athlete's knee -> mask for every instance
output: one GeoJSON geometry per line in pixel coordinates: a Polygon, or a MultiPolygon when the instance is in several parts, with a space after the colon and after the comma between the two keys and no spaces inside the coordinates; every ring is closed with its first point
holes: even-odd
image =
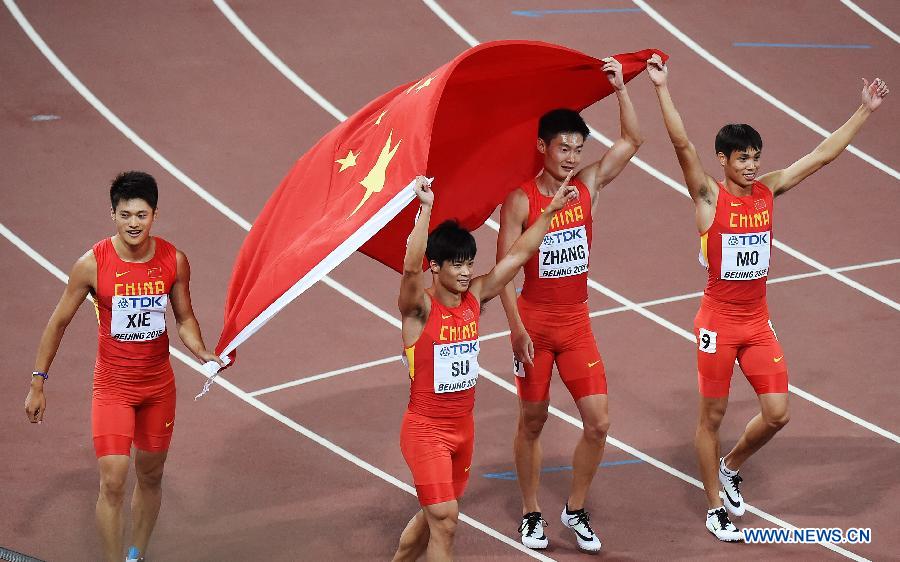
{"type": "Polygon", "coordinates": [[[522,408],[519,420],[519,432],[525,437],[529,439],[535,439],[539,437],[548,418],[548,413],[547,409],[535,408],[522,408]]]}
{"type": "Polygon", "coordinates": [[[144,489],[153,488],[160,488],[164,470],[165,454],[160,455],[159,453],[151,454],[145,454],[139,451],[136,456],[135,466],[136,478],[139,485],[144,489]]]}
{"type": "Polygon", "coordinates": [[[699,428],[703,430],[714,432],[718,431],[724,417],[726,409],[726,403],[718,401],[713,401],[705,400],[701,403],[699,423],[699,428]]]}
{"type": "Polygon", "coordinates": [[[452,541],[458,524],[458,510],[446,507],[434,508],[428,510],[428,525],[431,536],[446,541],[452,541]]]}
{"type": "Polygon", "coordinates": [[[105,471],[101,472],[100,483],[100,496],[106,502],[113,505],[119,505],[124,501],[127,472],[113,471],[105,471]]]}
{"type": "Polygon", "coordinates": [[[785,410],[764,416],[764,419],[768,427],[776,431],[781,430],[790,420],[790,413],[786,408],[785,410]]]}
{"type": "Polygon", "coordinates": [[[599,444],[604,443],[609,431],[610,425],[609,418],[605,416],[596,420],[584,423],[584,435],[586,440],[593,443],[599,444]]]}

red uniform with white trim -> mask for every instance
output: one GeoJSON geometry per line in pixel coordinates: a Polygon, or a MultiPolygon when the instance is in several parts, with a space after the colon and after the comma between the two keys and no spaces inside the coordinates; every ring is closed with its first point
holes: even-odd
{"type": "Polygon", "coordinates": [[[475,386],[478,375],[478,324],[480,316],[480,303],[470,292],[464,292],[460,306],[452,308],[445,307],[428,291],[431,302],[431,310],[422,333],[416,343],[404,350],[411,383],[409,404],[402,423],[400,439],[401,451],[412,473],[419,501],[424,506],[453,500],[462,496],[468,481],[474,442],[474,426],[473,415],[475,386]]]}
{"type": "Polygon", "coordinates": [[[160,237],[153,237],[154,253],[149,261],[140,263],[123,261],[118,255],[110,238],[94,244],[93,251],[97,264],[95,304],[98,320],[98,349],[94,375],[92,410],[92,425],[96,457],[114,454],[129,455],[132,440],[136,448],[152,452],[167,451],[173,430],[175,413],[175,381],[169,358],[166,312],[170,292],[176,279],[176,248],[160,237]]]}
{"type": "Polygon", "coordinates": [[[702,396],[712,398],[728,396],[734,361],[738,362],[757,394],[787,392],[787,364],[770,322],[766,299],[766,284],[771,256],[773,195],[769,188],[757,181],[753,183],[750,196],[735,197],[720,184],[714,221],[709,229],[701,235],[700,262],[708,268],[708,281],[695,322],[695,334],[698,344],[698,382],[702,396]]]}
{"type": "MultiPolygon", "coordinates": [[[[607,393],[604,365],[594,338],[588,313],[587,296],[587,282],[592,234],[591,197],[587,186],[577,178],[570,183],[578,189],[579,197],[568,202],[553,218],[539,250],[524,266],[525,278],[518,306],[521,319],[533,342],[535,354],[533,365],[514,363],[518,393],[522,400],[533,402],[548,400],[552,368],[555,361],[561,378],[576,401],[585,396],[607,393]]],[[[529,199],[529,211],[526,228],[534,223],[553,198],[539,192],[535,179],[520,187],[529,199]]]]}

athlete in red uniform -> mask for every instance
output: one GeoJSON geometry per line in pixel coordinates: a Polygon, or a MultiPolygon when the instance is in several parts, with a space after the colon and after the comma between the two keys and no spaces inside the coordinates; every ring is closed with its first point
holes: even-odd
{"type": "Polygon", "coordinates": [[[541,215],[486,275],[472,277],[476,249],[474,237],[454,221],[446,221],[428,233],[434,194],[425,178],[419,177],[414,188],[421,204],[420,212],[408,241],[398,303],[402,318],[402,339],[411,382],[410,399],[401,430],[401,451],[411,471],[422,510],[412,517],[402,534],[394,560],[415,560],[427,551],[428,560],[452,560],[452,544],[458,517],[458,501],[466,487],[472,458],[474,435],[473,408],[478,372],[478,333],[481,306],[496,296],[537,249],[556,212],[579,195],[577,190],[563,181],[541,215]],[[432,287],[426,290],[423,281],[422,263],[426,256],[433,279],[432,287]]]}
{"type": "Polygon", "coordinates": [[[94,299],[98,321],[98,349],[93,388],[92,413],[93,440],[100,473],[100,491],[96,508],[96,520],[105,545],[104,558],[111,562],[122,561],[123,520],[121,515],[132,442],[135,447],[136,484],[132,498],[132,539],[127,560],[142,559],[158,515],[161,499],[161,479],[175,420],[175,381],[169,358],[165,313],[170,301],[182,342],[201,362],[221,360],[206,349],[190,302],[190,268],[186,257],[171,244],[149,233],[156,216],[158,194],[155,179],[143,172],[124,172],[113,181],[110,189],[111,213],[118,234],[99,242],[75,263],[65,290],[42,335],[30,388],[24,405],[30,422],[41,423],[47,406],[42,386],[66,328],[89,293],[94,299]]]}
{"type": "Polygon", "coordinates": [[[837,157],[847,146],[869,116],[881,103],[888,90],[881,79],[863,83],[862,103],[850,119],[810,153],[786,168],[758,176],[762,143],[759,133],[748,125],[727,125],[718,132],[714,145],[726,179],[717,183],[704,169],[668,91],[666,67],[656,55],[648,61],[649,76],[655,86],[663,117],[695,206],[696,223],[701,236],[701,261],[708,269],[708,281],[695,323],[701,412],[694,442],[708,502],[707,529],[722,541],[741,541],[742,537],[725,510],[739,517],[745,509],[739,486],[742,479],[737,473],[747,459],[767,442],[789,421],[787,362],[770,323],[765,294],[772,237],[773,200],[837,157]],[[727,406],[730,382],[735,358],[758,395],[761,413],[752,418],[734,448],[720,459],[718,431],[727,406]],[[723,487],[726,498],[724,506],[718,492],[723,487]]]}
{"type": "MultiPolygon", "coordinates": [[[[517,302],[512,283],[500,294],[510,327],[520,407],[514,454],[523,506],[520,530],[523,545],[540,550],[548,546],[538,495],[541,460],[540,435],[548,416],[551,371],[554,363],[581,414],[584,430],[573,454],[573,481],[560,520],[575,533],[579,548],[593,552],[599,551],[602,543],[591,527],[583,504],[602,455],[609,425],[607,391],[604,366],[592,332],[587,305],[587,277],[592,237],[593,207],[601,190],[622,171],[642,143],[635,112],[623,81],[621,63],[608,57],[603,68],[616,92],[620,106],[621,135],[602,159],[580,170],[573,181],[580,195],[555,216],[537,254],[525,266],[525,283],[517,302]]],[[[539,122],[537,148],[543,158],[543,169],[537,177],[509,194],[502,207],[497,253],[504,256],[512,243],[540,214],[564,178],[575,171],[580,163],[582,146],[590,130],[576,111],[561,109],[546,113],[539,122]]]]}

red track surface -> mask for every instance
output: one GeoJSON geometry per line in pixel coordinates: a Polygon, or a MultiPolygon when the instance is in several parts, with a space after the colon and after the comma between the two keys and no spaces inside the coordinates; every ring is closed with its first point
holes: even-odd
{"type": "MultiPolygon", "coordinates": [[[[250,221],[293,162],[336,122],[262,58],[210,2],[176,5],[27,2],[22,11],[59,57],[125,123],[190,177],[250,221]]],[[[168,464],[164,506],[150,550],[153,560],[325,560],[388,559],[416,498],[340,457],[218,387],[200,403],[190,401],[202,382],[196,372],[173,359],[180,391],[177,430],[168,464]]],[[[117,171],[147,169],[161,184],[160,215],[154,229],[184,250],[192,261],[194,305],[210,346],[219,332],[227,280],[244,231],[192,193],[110,125],[49,64],[6,11],[0,11],[0,75],[3,83],[0,222],[63,271],[110,228],[104,190],[117,171]],[[35,114],[59,114],[59,121],[32,122],[35,114]]],[[[93,560],[100,548],[92,520],[97,480],[89,427],[89,401],[97,325],[86,305],[67,332],[48,385],[49,413],[40,427],[25,423],[21,405],[36,344],[63,285],[13,244],[2,240],[2,338],[7,374],[0,379],[2,443],[0,544],[49,560],[93,560]]],[[[828,130],[838,127],[858,105],[859,76],[880,76],[898,90],[897,45],[837,2],[758,2],[745,6],[713,2],[652,2],[671,22],[749,79],[828,130]],[[871,44],[867,50],[740,49],[734,41],[871,44]]],[[[744,470],[749,504],[800,527],[872,527],[873,544],[846,546],[867,559],[889,559],[899,552],[898,444],[793,395],[793,422],[744,470]]],[[[466,44],[421,2],[322,4],[281,1],[233,6],[254,32],[299,75],[346,114],[394,85],[416,79],[464,50],[466,44]]],[[[722,74],[641,12],[527,18],[511,15],[512,9],[597,8],[596,2],[452,2],[441,5],[478,39],[527,38],[557,42],[597,55],[657,46],[671,55],[673,95],[710,169],[712,136],[722,123],[734,119],[754,124],[765,137],[765,167],[782,167],[817,144],[822,138],[722,74]]],[[[900,433],[897,384],[898,312],[827,276],[770,285],[772,317],[790,360],[792,384],[891,432],[900,433]]],[[[696,395],[694,355],[690,342],[633,312],[617,312],[593,320],[608,371],[613,437],[691,476],[696,473],[692,444],[696,395]]],[[[600,469],[588,501],[608,559],[840,559],[820,546],[746,546],[718,544],[703,528],[703,492],[645,462],[600,469]]],[[[700,291],[706,275],[696,264],[697,241],[687,199],[632,165],[601,197],[591,278],[636,302],[700,291]]],[[[898,258],[898,181],[847,153],[778,203],[777,238],[831,268],[898,258]]],[[[247,391],[395,355],[401,346],[397,330],[324,284],[317,284],[249,341],[226,378],[247,391]]],[[[409,384],[401,366],[390,363],[259,396],[267,405],[405,483],[411,481],[396,442],[409,384]]],[[[512,470],[511,445],[516,413],[515,396],[485,379],[478,385],[476,461],[462,511],[515,540],[520,506],[516,482],[482,478],[485,473],[512,470]]],[[[681,179],[647,78],[639,77],[629,86],[647,139],[638,156],[674,179],[681,179]]],[[[331,276],[395,317],[397,277],[382,266],[356,254],[331,276]]],[[[900,102],[890,97],[853,144],[896,169],[900,164],[900,102]]],[[[571,473],[544,474],[542,495],[554,560],[582,559],[556,519],[571,473]]],[[[458,532],[457,555],[463,559],[524,560],[525,555],[465,524],[458,532]]],[[[737,373],[722,436],[727,449],[757,408],[749,387],[737,373]]],[[[544,435],[545,466],[568,465],[579,429],[552,417],[544,435]]],[[[849,271],[845,275],[896,301],[900,299],[900,264],[849,271]]],[[[482,366],[509,381],[509,343],[505,337],[484,342],[482,366]]],[[[690,331],[697,298],[650,307],[664,318],[690,331]]],[[[611,138],[617,134],[615,101],[607,99],[585,113],[590,124],[611,138]]],[[[870,0],[859,3],[895,31],[900,25],[898,5],[870,0]]],[[[812,272],[808,265],[775,250],[773,276],[812,272]]],[[[477,233],[484,270],[491,264],[495,234],[486,228],[477,233]]],[[[499,302],[485,316],[484,334],[506,329],[499,302]]],[[[552,405],[578,417],[565,388],[553,386],[552,405]]],[[[591,311],[619,305],[592,291],[591,311]]],[[[772,523],[748,513],[741,525],[768,528],[772,523]]],[[[634,458],[609,445],[605,461],[634,458]]],[[[591,142],[588,159],[603,148],[591,142]]],[[[621,0],[601,7],[631,7],[621,0]]]]}

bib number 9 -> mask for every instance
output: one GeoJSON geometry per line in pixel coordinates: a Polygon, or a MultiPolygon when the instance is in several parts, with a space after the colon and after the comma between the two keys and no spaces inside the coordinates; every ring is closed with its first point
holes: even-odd
{"type": "Polygon", "coordinates": [[[711,331],[701,328],[698,335],[698,341],[699,351],[712,354],[716,353],[716,344],[717,332],[711,331]]]}

